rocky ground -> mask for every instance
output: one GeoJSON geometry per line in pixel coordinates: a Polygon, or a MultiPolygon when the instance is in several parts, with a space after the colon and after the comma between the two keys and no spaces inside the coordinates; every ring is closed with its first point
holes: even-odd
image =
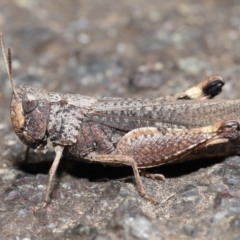
{"type": "MultiPolygon", "coordinates": [[[[77,93],[91,96],[146,97],[152,98],[175,93],[193,85],[212,73],[220,73],[226,81],[221,98],[235,99],[239,97],[240,84],[239,80],[240,66],[240,2],[236,0],[175,1],[105,0],[98,1],[80,0],[59,1],[0,0],[0,30],[4,33],[6,46],[12,46],[14,79],[16,85],[25,83],[42,87],[50,91],[77,93]]],[[[34,214],[33,209],[42,201],[47,179],[47,173],[54,155],[51,151],[45,155],[40,155],[30,152],[28,164],[23,164],[25,147],[14,134],[9,116],[11,90],[2,58],[0,58],[1,80],[0,104],[0,239],[93,239],[97,240],[128,239],[214,239],[236,240],[240,238],[240,158],[236,156],[211,160],[203,159],[193,162],[160,167],[153,170],[166,176],[166,182],[148,179],[142,179],[148,194],[158,199],[160,204],[156,206],[143,200],[138,194],[131,169],[107,167],[95,164],[87,164],[63,159],[58,170],[58,178],[51,206],[46,210],[41,210],[34,214]]]]}

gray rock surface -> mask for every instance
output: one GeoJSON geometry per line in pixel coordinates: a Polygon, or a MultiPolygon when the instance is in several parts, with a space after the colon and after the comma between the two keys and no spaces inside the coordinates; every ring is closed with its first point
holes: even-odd
{"type": "MultiPolygon", "coordinates": [[[[217,98],[235,99],[239,97],[240,84],[239,80],[240,68],[240,2],[236,0],[173,1],[105,0],[98,1],[76,0],[62,1],[0,0],[0,29],[4,34],[6,47],[12,47],[14,80],[16,85],[24,83],[42,87],[50,91],[77,93],[93,96],[144,97],[152,98],[175,93],[193,85],[214,72],[221,74],[226,81],[222,95],[217,98]]],[[[2,57],[0,57],[0,140],[0,239],[85,239],[89,240],[140,239],[223,239],[227,240],[240,239],[239,217],[240,209],[240,158],[235,156],[224,159],[202,159],[192,162],[159,167],[153,170],[166,176],[166,182],[148,179],[142,179],[148,194],[158,199],[160,204],[155,206],[143,200],[138,194],[131,169],[123,167],[119,168],[106,167],[98,164],[87,164],[63,159],[60,165],[52,202],[49,208],[33,213],[33,209],[42,202],[47,179],[47,174],[54,156],[52,152],[42,155],[30,152],[29,163],[23,164],[25,149],[14,133],[10,122],[9,111],[11,91],[2,57]]]]}

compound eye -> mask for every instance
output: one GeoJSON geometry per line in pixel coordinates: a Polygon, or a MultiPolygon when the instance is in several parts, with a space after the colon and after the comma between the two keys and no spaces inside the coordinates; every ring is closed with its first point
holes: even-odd
{"type": "Polygon", "coordinates": [[[25,114],[29,113],[36,109],[38,105],[38,101],[35,96],[31,93],[30,92],[26,92],[23,96],[22,100],[22,104],[23,110],[25,114]]]}

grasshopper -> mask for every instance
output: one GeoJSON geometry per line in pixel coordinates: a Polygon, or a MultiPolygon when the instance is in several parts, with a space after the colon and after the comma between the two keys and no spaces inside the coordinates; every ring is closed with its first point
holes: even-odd
{"type": "MultiPolygon", "coordinates": [[[[49,177],[43,207],[49,204],[55,173],[62,156],[73,157],[81,161],[86,160],[92,162],[98,162],[115,166],[124,165],[132,167],[139,193],[145,199],[155,204],[157,200],[147,195],[142,183],[139,170],[168,163],[197,157],[197,150],[203,156],[207,155],[206,147],[214,147],[222,144],[226,146],[234,145],[239,138],[239,110],[240,100],[208,100],[220,93],[224,82],[220,75],[212,75],[196,86],[176,95],[154,99],[97,98],[75,94],[66,94],[50,92],[40,88],[28,85],[21,85],[16,89],[13,82],[11,66],[11,52],[9,48],[7,56],[4,50],[3,38],[1,34],[1,42],[4,59],[9,79],[13,90],[11,106],[11,119],[15,133],[28,148],[43,152],[47,151],[47,140],[51,141],[55,150],[55,157],[49,172],[49,177]]],[[[234,153],[236,148],[232,147],[228,151],[224,148],[215,155],[228,155],[234,153]]]]}

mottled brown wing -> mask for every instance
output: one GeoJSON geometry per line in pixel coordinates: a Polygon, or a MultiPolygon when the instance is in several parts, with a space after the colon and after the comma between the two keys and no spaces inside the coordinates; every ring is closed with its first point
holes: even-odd
{"type": "Polygon", "coordinates": [[[85,116],[84,120],[89,120],[110,126],[123,131],[130,131],[130,130],[142,127],[152,127],[183,128],[181,129],[187,128],[207,126],[221,120],[230,118],[239,119],[240,113],[240,100],[224,100],[196,101],[194,100],[190,101],[184,100],[168,101],[145,99],[140,100],[113,98],[102,98],[93,104],[91,109],[85,116]]]}

